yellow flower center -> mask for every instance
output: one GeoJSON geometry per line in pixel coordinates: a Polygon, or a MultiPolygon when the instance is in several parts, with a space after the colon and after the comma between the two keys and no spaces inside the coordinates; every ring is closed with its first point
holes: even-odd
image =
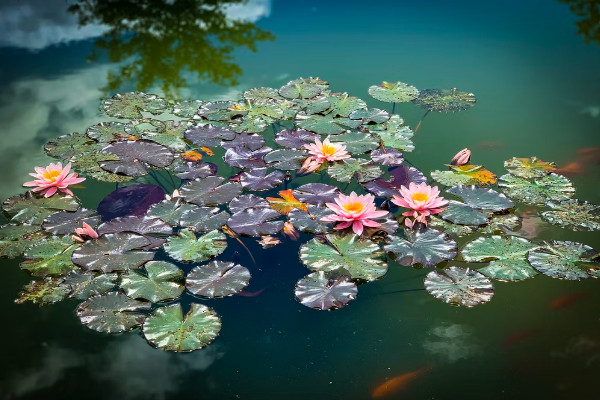
{"type": "Polygon", "coordinates": [[[349,203],[343,206],[343,208],[347,211],[352,213],[356,213],[360,212],[363,208],[363,206],[361,203],[357,202],[352,202],[354,203],[349,203]]]}
{"type": "Polygon", "coordinates": [[[62,171],[56,170],[52,170],[45,172],[43,175],[43,177],[51,181],[52,182],[54,182],[59,175],[60,175],[62,171]]]}
{"type": "Polygon", "coordinates": [[[414,195],[413,193],[412,200],[420,202],[425,201],[428,199],[428,195],[423,193],[415,193],[414,195]]]}
{"type": "Polygon", "coordinates": [[[334,154],[336,150],[335,146],[323,144],[325,145],[322,146],[322,153],[328,156],[330,156],[334,154]]]}

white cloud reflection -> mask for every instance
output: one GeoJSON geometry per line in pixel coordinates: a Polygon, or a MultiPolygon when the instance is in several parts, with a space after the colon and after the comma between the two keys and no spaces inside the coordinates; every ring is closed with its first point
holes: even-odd
{"type": "Polygon", "coordinates": [[[477,355],[480,351],[480,346],[475,343],[470,331],[465,325],[455,324],[448,324],[444,323],[429,330],[427,339],[423,343],[423,347],[427,352],[436,357],[442,362],[453,363],[463,359],[467,359],[477,355]]]}

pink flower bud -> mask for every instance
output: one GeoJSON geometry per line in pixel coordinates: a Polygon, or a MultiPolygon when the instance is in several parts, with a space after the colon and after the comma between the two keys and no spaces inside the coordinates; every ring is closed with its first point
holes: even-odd
{"type": "Polygon", "coordinates": [[[455,165],[458,166],[467,164],[470,161],[471,151],[467,149],[469,148],[465,148],[460,151],[453,157],[451,161],[451,165],[455,165]]]}

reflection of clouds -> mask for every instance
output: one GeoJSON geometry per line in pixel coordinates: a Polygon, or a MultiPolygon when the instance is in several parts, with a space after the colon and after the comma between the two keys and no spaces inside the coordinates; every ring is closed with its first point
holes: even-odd
{"type": "Polygon", "coordinates": [[[596,363],[600,363],[600,343],[596,340],[587,336],[582,335],[569,339],[569,340],[564,348],[559,351],[555,351],[551,352],[551,356],[557,358],[574,359],[582,361],[583,364],[588,367],[596,363]]]}
{"type": "Polygon", "coordinates": [[[467,359],[479,353],[480,349],[478,345],[473,343],[472,335],[464,325],[454,324],[443,324],[432,329],[428,333],[428,337],[423,343],[423,347],[426,351],[435,356],[440,358],[443,362],[453,363],[461,359],[467,359]]]}
{"type": "Polygon", "coordinates": [[[588,115],[593,118],[596,118],[600,116],[600,106],[595,105],[591,105],[585,107],[580,110],[580,114],[588,115]]]}
{"type": "MultiPolygon", "coordinates": [[[[0,4],[0,46],[10,46],[38,50],[53,45],[92,38],[100,36],[109,29],[106,25],[89,24],[79,28],[77,16],[67,13],[68,3],[64,0],[3,0],[0,4]]],[[[246,3],[232,5],[226,8],[225,12],[232,19],[253,22],[269,16],[271,12],[271,0],[250,0],[246,3]]]]}

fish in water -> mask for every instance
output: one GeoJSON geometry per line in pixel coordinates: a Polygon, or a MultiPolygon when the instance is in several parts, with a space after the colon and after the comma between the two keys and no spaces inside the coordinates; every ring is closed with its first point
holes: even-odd
{"type": "Polygon", "coordinates": [[[571,306],[581,299],[585,298],[589,296],[589,292],[575,292],[557,298],[551,302],[550,301],[549,308],[552,309],[560,309],[567,308],[571,306]]]}
{"type": "Polygon", "coordinates": [[[383,383],[375,388],[371,395],[372,398],[380,398],[392,395],[407,387],[414,380],[424,373],[432,369],[432,366],[426,366],[417,370],[411,371],[395,377],[388,380],[383,383]]]}
{"type": "Polygon", "coordinates": [[[526,340],[541,331],[539,328],[530,328],[515,332],[507,336],[502,340],[502,344],[509,346],[515,345],[526,340]]]}
{"type": "Polygon", "coordinates": [[[600,161],[600,147],[591,147],[587,148],[584,148],[577,151],[577,155],[581,156],[583,162],[586,163],[599,163],[600,161]]]}
{"type": "Polygon", "coordinates": [[[588,172],[586,167],[591,164],[596,164],[600,163],[600,147],[589,147],[577,150],[577,159],[568,163],[563,167],[556,169],[555,172],[564,175],[582,175],[588,172]]]}
{"type": "Polygon", "coordinates": [[[586,170],[583,164],[579,161],[575,161],[567,164],[563,167],[559,168],[556,169],[555,172],[562,175],[582,175],[586,173],[586,170]]]}
{"type": "Polygon", "coordinates": [[[266,290],[266,288],[262,288],[262,289],[252,292],[244,290],[235,294],[238,296],[245,297],[256,297],[258,296],[266,290]]]}

